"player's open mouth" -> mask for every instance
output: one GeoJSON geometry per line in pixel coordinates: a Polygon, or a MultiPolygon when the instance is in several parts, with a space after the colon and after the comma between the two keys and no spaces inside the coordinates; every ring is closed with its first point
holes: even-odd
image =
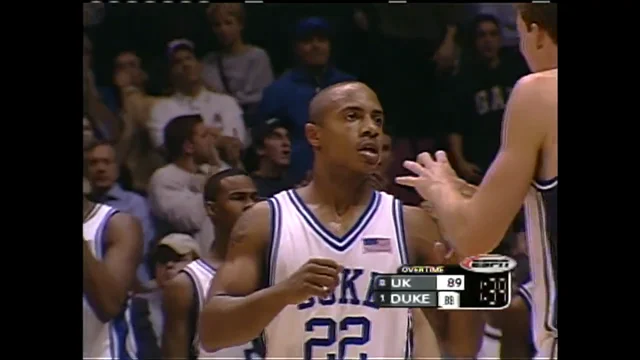
{"type": "Polygon", "coordinates": [[[367,162],[373,164],[377,164],[379,157],[379,148],[376,142],[372,141],[366,141],[361,144],[358,148],[359,154],[364,157],[367,162]]]}

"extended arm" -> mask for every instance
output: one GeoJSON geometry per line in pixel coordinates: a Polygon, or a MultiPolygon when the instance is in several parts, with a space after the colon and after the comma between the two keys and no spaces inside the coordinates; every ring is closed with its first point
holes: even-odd
{"type": "Polygon", "coordinates": [[[456,191],[446,191],[442,193],[442,199],[433,199],[440,224],[462,254],[470,254],[487,253],[496,247],[519,210],[534,177],[539,152],[545,136],[546,120],[552,116],[551,112],[557,110],[544,100],[532,78],[527,77],[519,81],[512,93],[505,113],[501,148],[475,195],[470,199],[464,200],[456,191]]]}
{"type": "Polygon", "coordinates": [[[89,303],[101,321],[106,322],[118,315],[122,310],[129,292],[133,286],[137,267],[141,260],[142,252],[142,232],[138,221],[131,216],[123,213],[117,213],[109,220],[106,229],[107,242],[106,253],[102,261],[95,258],[88,246],[86,241],[83,241],[83,289],[89,303]]]}
{"type": "Polygon", "coordinates": [[[286,299],[281,294],[278,285],[258,290],[262,276],[266,248],[268,241],[270,215],[268,204],[262,201],[243,214],[233,229],[227,256],[213,281],[209,294],[209,299],[200,316],[199,336],[204,348],[212,350],[238,345],[248,342],[259,336],[261,332],[287,304],[286,299]]]}
{"type": "Polygon", "coordinates": [[[189,359],[190,340],[189,335],[194,329],[189,330],[189,313],[193,302],[194,290],[191,281],[186,274],[182,273],[173,278],[163,291],[163,298],[162,302],[164,318],[162,336],[162,356],[166,359],[189,359]]]}
{"type": "MultiPolygon", "coordinates": [[[[484,322],[480,312],[464,311],[459,310],[451,311],[436,310],[423,308],[422,309],[438,340],[442,354],[456,358],[474,358],[481,346],[482,332],[484,322]]],[[[436,243],[441,241],[441,237],[436,225],[431,218],[425,219],[423,210],[418,208],[404,206],[404,215],[406,232],[408,236],[408,246],[411,250],[410,259],[414,264],[426,264],[459,263],[455,257],[444,260],[444,252],[441,247],[436,248],[436,243]]]]}

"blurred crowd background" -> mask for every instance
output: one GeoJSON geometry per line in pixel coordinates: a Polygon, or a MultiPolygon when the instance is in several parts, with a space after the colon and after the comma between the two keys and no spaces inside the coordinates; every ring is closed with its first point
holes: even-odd
{"type": "MultiPolygon", "coordinates": [[[[105,203],[135,216],[143,223],[145,257],[138,271],[138,294],[151,294],[193,257],[180,253],[184,247],[174,246],[174,256],[150,257],[160,240],[177,233],[189,236],[194,254],[207,252],[214,240],[214,225],[207,215],[203,198],[206,177],[228,168],[244,169],[252,178],[261,198],[307,183],[314,156],[302,133],[311,99],[320,89],[336,83],[358,79],[376,91],[385,110],[384,160],[372,182],[409,204],[420,205],[420,199],[412,190],[394,185],[392,179],[403,172],[401,163],[423,151],[447,149],[459,175],[471,183],[479,183],[498,149],[503,111],[513,85],[529,71],[518,51],[515,11],[511,3],[443,4],[251,4],[227,3],[205,4],[121,4],[84,4],[83,81],[83,150],[85,155],[84,192],[93,201],[105,203]]],[[[157,338],[162,326],[153,296],[144,296],[157,338]]],[[[514,256],[524,252],[517,226],[504,245],[514,256]]]]}

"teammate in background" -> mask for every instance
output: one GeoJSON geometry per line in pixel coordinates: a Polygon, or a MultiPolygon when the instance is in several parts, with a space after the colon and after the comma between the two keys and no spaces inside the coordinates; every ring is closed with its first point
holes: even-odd
{"type": "Polygon", "coordinates": [[[235,169],[228,169],[211,176],[206,182],[204,192],[204,200],[207,213],[215,227],[216,236],[208,255],[187,265],[166,287],[163,300],[165,317],[162,346],[163,356],[168,359],[226,358],[241,359],[260,358],[260,344],[256,341],[243,345],[209,353],[201,349],[199,340],[196,334],[199,314],[205,302],[209,286],[225,256],[232,227],[241,214],[253,206],[257,200],[257,190],[251,178],[242,171],[235,169]]]}
{"type": "Polygon", "coordinates": [[[526,220],[526,227],[533,286],[532,295],[534,300],[533,323],[535,341],[538,352],[537,357],[556,358],[557,354],[557,202],[557,151],[558,143],[557,122],[557,4],[528,4],[517,4],[518,12],[517,26],[521,41],[521,50],[529,66],[534,73],[520,79],[513,90],[505,112],[501,147],[497,156],[474,196],[470,199],[464,199],[455,188],[455,175],[443,151],[436,152],[436,161],[427,153],[419,154],[417,162],[407,161],[405,167],[415,173],[417,177],[402,177],[397,179],[397,183],[415,187],[422,197],[433,203],[443,232],[459,251],[465,255],[486,253],[495,248],[524,201],[526,220]]]}
{"type": "Polygon", "coordinates": [[[141,227],[137,220],[108,206],[94,203],[83,197],[83,358],[119,359],[124,358],[137,359],[137,352],[132,330],[128,321],[129,315],[128,294],[132,289],[136,275],[137,266],[141,261],[143,244],[141,227]]]}
{"type": "MultiPolygon", "coordinates": [[[[361,82],[335,84],[319,92],[310,104],[310,121],[305,127],[306,137],[314,151],[313,179],[308,186],[279,193],[266,202],[257,204],[240,218],[233,231],[227,256],[211,286],[209,299],[200,316],[200,338],[206,349],[222,348],[247,342],[264,332],[267,357],[305,358],[326,358],[411,357],[411,332],[409,312],[405,309],[380,309],[373,301],[372,280],[377,273],[394,273],[401,264],[436,264],[458,260],[448,256],[434,221],[425,221],[422,210],[404,206],[390,195],[373,190],[368,181],[380,161],[381,135],[384,115],[376,94],[361,82]],[[268,280],[268,287],[263,288],[263,279],[268,280]]],[[[442,352],[455,357],[474,357],[479,348],[482,324],[480,313],[470,311],[440,311],[423,309],[443,348],[442,352]]]]}

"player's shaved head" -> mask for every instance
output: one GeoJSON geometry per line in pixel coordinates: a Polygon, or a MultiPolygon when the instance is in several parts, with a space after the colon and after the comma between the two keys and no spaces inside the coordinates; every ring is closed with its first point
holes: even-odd
{"type": "Polygon", "coordinates": [[[345,100],[349,100],[355,94],[359,92],[366,92],[377,99],[377,96],[373,90],[363,83],[355,81],[351,81],[347,82],[343,82],[332,85],[322,90],[315,95],[310,104],[309,109],[309,122],[315,124],[321,124],[327,110],[339,107],[345,100]]]}

